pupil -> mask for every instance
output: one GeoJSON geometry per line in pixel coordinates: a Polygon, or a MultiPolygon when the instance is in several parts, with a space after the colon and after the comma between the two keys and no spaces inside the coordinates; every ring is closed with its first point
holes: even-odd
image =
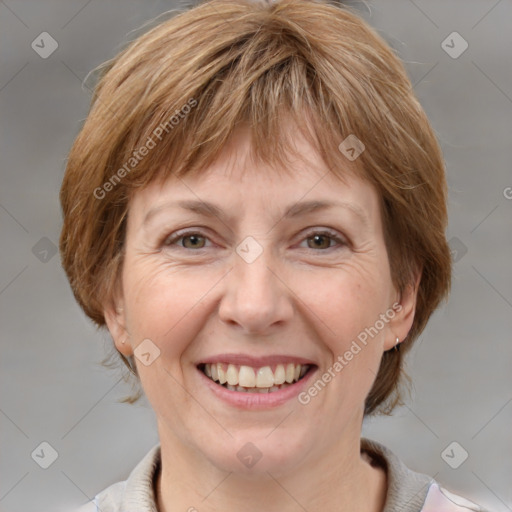
{"type": "Polygon", "coordinates": [[[322,240],[325,242],[326,240],[325,236],[323,235],[316,235],[312,238],[314,239],[314,243],[318,246],[325,246],[325,244],[326,243],[322,244],[322,240]]]}
{"type": "Polygon", "coordinates": [[[185,238],[186,241],[188,239],[190,243],[190,245],[195,246],[199,245],[198,244],[198,242],[201,237],[194,235],[190,235],[185,238]]]}

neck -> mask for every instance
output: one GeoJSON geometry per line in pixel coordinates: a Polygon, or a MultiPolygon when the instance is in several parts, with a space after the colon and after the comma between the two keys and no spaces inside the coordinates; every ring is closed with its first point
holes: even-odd
{"type": "Polygon", "coordinates": [[[386,496],[387,483],[385,470],[371,465],[371,459],[364,453],[360,453],[360,431],[354,440],[340,442],[325,453],[318,453],[311,457],[293,472],[284,474],[268,471],[257,478],[220,470],[171,437],[160,432],[162,463],[156,484],[157,505],[159,512],[191,511],[212,512],[220,510],[231,512],[242,510],[249,512],[290,512],[298,510],[335,510],[339,512],[352,512],[356,510],[367,512],[382,512],[386,496]]]}

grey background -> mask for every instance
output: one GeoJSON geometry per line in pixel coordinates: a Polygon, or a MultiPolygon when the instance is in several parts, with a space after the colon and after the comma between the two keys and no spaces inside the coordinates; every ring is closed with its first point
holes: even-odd
{"type": "MultiPolygon", "coordinates": [[[[54,249],[58,241],[61,219],[58,194],[66,156],[88,110],[91,92],[82,82],[88,72],[113,55],[134,35],[127,33],[177,4],[172,2],[133,0],[8,0],[0,1],[1,75],[0,79],[1,127],[0,225],[2,234],[0,280],[1,359],[0,386],[0,511],[65,511],[83,503],[109,484],[124,478],[157,440],[153,413],[145,401],[133,406],[116,403],[131,390],[116,373],[98,365],[110,343],[107,335],[96,331],[76,305],[54,249]],[[45,440],[58,452],[58,459],[47,469],[42,469],[30,455],[45,440]],[[46,59],[41,58],[30,45],[45,30],[58,42],[58,49],[46,59]]],[[[512,511],[512,343],[512,280],[511,263],[512,164],[512,2],[508,0],[385,0],[358,6],[364,18],[378,29],[403,58],[417,94],[440,139],[445,156],[450,192],[450,224],[448,234],[455,256],[453,291],[449,302],[436,313],[410,356],[409,370],[415,384],[412,398],[390,418],[375,418],[365,423],[364,434],[388,445],[411,468],[434,476],[448,488],[496,511],[512,511]],[[467,50],[456,59],[447,54],[440,44],[455,30],[470,44],[467,50]],[[451,454],[456,461],[466,449],[470,457],[455,470],[440,455],[453,440],[460,444],[451,454]]]]}

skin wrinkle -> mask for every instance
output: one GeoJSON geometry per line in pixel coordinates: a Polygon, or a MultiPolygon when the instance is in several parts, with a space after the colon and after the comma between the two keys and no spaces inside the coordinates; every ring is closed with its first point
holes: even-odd
{"type": "MultiPolygon", "coordinates": [[[[267,173],[265,167],[241,165],[228,173],[222,157],[201,176],[182,180],[171,178],[163,184],[156,182],[137,192],[130,201],[121,294],[117,305],[121,312],[105,311],[108,325],[117,347],[127,357],[143,339],[149,338],[161,349],[160,357],[147,367],[136,361],[143,388],[156,413],[162,453],[160,512],[186,510],[196,502],[202,510],[292,511],[298,506],[287,493],[306,509],[382,511],[386,486],[385,472],[372,466],[358,453],[365,398],[373,383],[383,351],[392,348],[396,336],[405,337],[413,321],[416,294],[404,294],[401,310],[384,328],[306,407],[293,400],[273,410],[240,412],[210,395],[194,365],[200,360],[221,352],[240,352],[257,356],[285,352],[317,361],[320,376],[364,328],[373,324],[399,297],[392,284],[376,191],[371,185],[348,173],[343,183],[330,174],[319,181],[319,172],[298,164],[294,175],[267,173]],[[147,211],[157,203],[192,196],[190,189],[197,196],[224,206],[225,211],[239,214],[230,231],[219,221],[203,222],[202,218],[190,213],[190,231],[207,225],[214,239],[231,250],[206,248],[203,255],[194,254],[195,249],[159,249],[157,241],[168,227],[182,231],[181,216],[160,217],[161,229],[140,229],[147,211]],[[367,213],[370,229],[351,232],[352,245],[324,254],[318,249],[295,248],[311,232],[328,227],[343,234],[345,225],[349,231],[351,217],[321,211],[290,221],[281,221],[269,231],[282,208],[306,194],[305,198],[340,199],[356,203],[367,213]],[[250,234],[265,248],[259,258],[249,265],[234,252],[237,243],[250,234]],[[264,455],[251,470],[241,465],[235,454],[247,442],[253,442],[264,455]],[[119,342],[128,332],[129,344],[119,342]],[[201,499],[216,487],[206,501],[201,499]],[[289,417],[275,429],[288,413],[289,417]]],[[[250,135],[244,130],[227,147],[223,158],[228,159],[234,146],[242,154],[250,149],[250,135]]],[[[297,150],[321,165],[322,161],[305,139],[297,137],[297,150]]]]}
{"type": "MultiPolygon", "coordinates": [[[[224,223],[226,222],[226,215],[222,209],[212,203],[201,200],[196,200],[192,201],[178,201],[161,204],[151,209],[146,215],[140,228],[144,228],[153,220],[155,216],[166,214],[168,209],[176,209],[180,208],[186,211],[191,211],[203,216],[210,218],[216,217],[224,223]]],[[[311,201],[296,203],[286,209],[281,219],[293,218],[310,212],[322,210],[335,207],[341,207],[345,208],[351,212],[367,227],[368,220],[362,210],[352,203],[311,201]]],[[[227,220],[233,222],[236,217],[232,214],[227,220]]]]}
{"type": "Polygon", "coordinates": [[[138,392],[120,401],[134,403],[143,388],[156,414],[162,453],[160,512],[238,510],[279,512],[328,510],[377,512],[382,509],[387,475],[372,469],[358,451],[363,416],[390,412],[406,397],[404,360],[450,287],[452,258],[446,238],[448,193],[442,152],[435,133],[417,99],[403,63],[380,34],[350,9],[327,2],[288,0],[267,3],[233,0],[210,0],[159,24],[131,42],[114,58],[101,65],[89,114],[70,151],[60,193],[63,220],[59,246],[65,271],[78,304],[99,328],[108,327],[114,343],[107,366],[123,365],[138,392]],[[310,384],[346,354],[353,338],[366,332],[395,301],[401,301],[400,313],[366,344],[307,405],[292,401],[273,410],[237,412],[213,396],[195,364],[221,352],[240,352],[256,356],[285,353],[313,359],[319,367],[310,384]],[[224,220],[168,211],[147,232],[138,228],[143,218],[156,204],[181,199],[214,201],[229,216],[224,220]],[[366,231],[344,211],[321,212],[294,219],[281,219],[285,208],[297,201],[330,199],[357,202],[369,216],[366,231]],[[157,243],[180,228],[202,228],[212,245],[203,251],[175,250],[157,243]],[[304,248],[305,234],[326,227],[345,235],[349,245],[329,252],[304,248]],[[265,251],[249,265],[234,250],[247,235],[255,237],[265,251]],[[258,446],[264,456],[251,471],[240,463],[236,453],[248,440],[258,446]],[[148,338],[160,349],[160,356],[146,368],[133,353],[148,338]],[[350,134],[364,144],[364,151],[352,162],[346,152],[350,134]],[[400,350],[391,350],[397,337],[401,340],[400,350]]]}

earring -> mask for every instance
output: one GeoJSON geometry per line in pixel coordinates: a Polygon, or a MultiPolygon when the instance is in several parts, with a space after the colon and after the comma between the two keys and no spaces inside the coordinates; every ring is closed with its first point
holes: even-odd
{"type": "Polygon", "coordinates": [[[395,351],[399,351],[400,345],[400,341],[399,337],[396,337],[394,349],[395,351]]]}

